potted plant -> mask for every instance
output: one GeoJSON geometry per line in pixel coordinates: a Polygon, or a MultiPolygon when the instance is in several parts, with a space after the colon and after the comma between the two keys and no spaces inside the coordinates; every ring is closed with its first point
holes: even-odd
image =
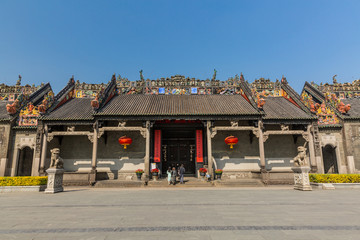
{"type": "Polygon", "coordinates": [[[206,172],[207,174],[207,169],[205,168],[200,168],[199,171],[200,172],[200,176],[205,176],[206,172]]]}
{"type": "Polygon", "coordinates": [[[137,179],[140,180],[141,180],[141,177],[144,172],[144,170],[142,169],[137,169],[135,172],[137,176],[137,179]]]}
{"type": "Polygon", "coordinates": [[[151,172],[153,176],[158,176],[159,170],[160,169],[154,168],[156,169],[152,169],[151,172]]]}
{"type": "Polygon", "coordinates": [[[217,169],[216,168],[215,173],[217,179],[221,179],[221,178],[223,171],[222,169],[217,169]]]}

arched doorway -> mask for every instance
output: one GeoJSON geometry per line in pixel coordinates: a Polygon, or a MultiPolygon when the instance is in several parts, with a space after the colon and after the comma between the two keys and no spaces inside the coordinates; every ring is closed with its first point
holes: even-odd
{"type": "Polygon", "coordinates": [[[338,173],[337,159],[336,154],[335,147],[334,147],[330,145],[326,145],[326,146],[322,148],[323,157],[324,171],[325,175],[327,173],[338,173]]]}
{"type": "Polygon", "coordinates": [[[33,159],[33,149],[32,149],[29,147],[25,147],[21,149],[19,155],[17,171],[17,176],[31,176],[33,159]]]}

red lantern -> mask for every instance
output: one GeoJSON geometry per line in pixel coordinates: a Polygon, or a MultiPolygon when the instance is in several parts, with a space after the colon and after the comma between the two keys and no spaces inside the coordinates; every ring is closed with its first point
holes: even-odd
{"type": "Polygon", "coordinates": [[[125,150],[126,148],[127,150],[127,145],[130,145],[132,143],[132,139],[131,138],[126,136],[123,136],[118,139],[119,144],[123,145],[125,150]]]}
{"type": "Polygon", "coordinates": [[[238,138],[233,136],[229,136],[225,138],[225,143],[228,145],[230,145],[230,149],[233,149],[233,145],[237,144],[238,142],[238,138]]]}

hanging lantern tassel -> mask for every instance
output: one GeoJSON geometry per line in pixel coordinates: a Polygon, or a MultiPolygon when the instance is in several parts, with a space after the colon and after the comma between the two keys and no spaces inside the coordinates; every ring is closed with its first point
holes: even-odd
{"type": "Polygon", "coordinates": [[[132,143],[132,139],[131,138],[126,136],[123,136],[118,139],[119,144],[123,145],[125,150],[126,149],[128,148],[126,147],[132,143]]]}
{"type": "Polygon", "coordinates": [[[233,136],[229,136],[225,138],[225,143],[230,146],[230,149],[233,149],[233,145],[237,144],[238,142],[238,138],[233,136]]]}

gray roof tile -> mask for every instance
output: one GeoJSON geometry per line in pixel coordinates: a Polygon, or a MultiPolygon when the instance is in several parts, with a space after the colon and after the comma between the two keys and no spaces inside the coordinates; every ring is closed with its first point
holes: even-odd
{"type": "Polygon", "coordinates": [[[89,120],[93,119],[93,110],[91,106],[91,100],[93,99],[85,98],[75,98],[70,100],[54,110],[42,119],[47,120],[89,120]]]}
{"type": "Polygon", "coordinates": [[[351,104],[351,108],[349,112],[347,114],[343,114],[342,117],[347,118],[360,118],[360,98],[347,98],[349,99],[344,99],[340,100],[346,105],[347,104],[351,104]]]}
{"type": "Polygon", "coordinates": [[[265,98],[266,101],[264,107],[263,105],[263,109],[266,115],[265,115],[264,119],[310,119],[314,118],[312,115],[308,114],[298,107],[286,99],[282,97],[269,97],[265,98]]]}
{"type": "Polygon", "coordinates": [[[120,95],[115,97],[96,114],[99,115],[113,115],[128,116],[151,115],[155,116],[184,115],[194,115],[192,116],[201,115],[260,115],[260,113],[246,100],[240,95],[120,95]]]}

